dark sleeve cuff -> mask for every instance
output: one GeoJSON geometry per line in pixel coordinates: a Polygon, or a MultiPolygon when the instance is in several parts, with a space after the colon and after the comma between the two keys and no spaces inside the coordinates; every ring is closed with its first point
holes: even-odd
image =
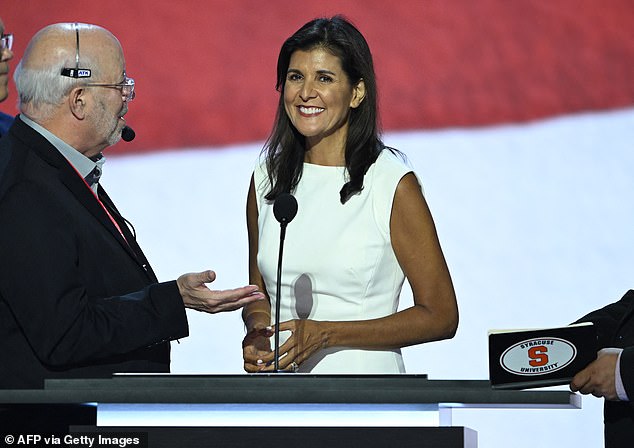
{"type": "Polygon", "coordinates": [[[614,337],[620,321],[630,308],[634,300],[634,290],[630,290],[618,301],[610,304],[602,308],[593,311],[573,323],[588,322],[593,322],[597,332],[597,337],[598,349],[614,346],[614,337]]]}
{"type": "Polygon", "coordinates": [[[157,320],[160,324],[159,334],[163,341],[169,341],[186,337],[189,335],[188,323],[185,308],[176,281],[159,283],[149,286],[149,296],[156,313],[159,318],[157,320]]]}

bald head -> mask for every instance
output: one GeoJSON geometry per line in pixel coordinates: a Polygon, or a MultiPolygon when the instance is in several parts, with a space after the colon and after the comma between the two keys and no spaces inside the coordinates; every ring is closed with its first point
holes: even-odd
{"type": "Polygon", "coordinates": [[[58,23],[43,28],[31,39],[17,68],[14,76],[18,92],[21,113],[43,126],[81,152],[87,154],[93,154],[114,143],[120,138],[121,127],[125,124],[122,118],[127,111],[127,104],[123,102],[121,89],[93,86],[97,84],[115,85],[123,82],[125,75],[125,62],[121,45],[114,35],[100,26],[80,23],[58,23]],[[90,76],[66,76],[77,73],[76,68],[90,70],[90,76]]]}
{"type": "Polygon", "coordinates": [[[78,50],[77,39],[79,33],[79,64],[99,73],[101,67],[99,62],[111,59],[123,63],[123,53],[119,42],[114,35],[107,30],[97,25],[68,23],[58,23],[46,27],[39,31],[31,40],[28,45],[21,63],[24,69],[45,70],[58,66],[75,67],[78,50]]]}
{"type": "Polygon", "coordinates": [[[82,83],[108,83],[119,82],[120,75],[125,69],[125,63],[121,46],[115,36],[107,30],[97,25],[68,23],[58,23],[43,28],[31,39],[19,64],[14,75],[20,103],[21,111],[36,118],[50,116],[56,107],[60,105],[71,88],[82,83]],[[70,78],[61,75],[62,69],[77,67],[77,55],[79,55],[79,67],[92,70],[92,76],[88,78],[70,78]],[[78,43],[77,35],[79,35],[79,48],[78,43]]]}

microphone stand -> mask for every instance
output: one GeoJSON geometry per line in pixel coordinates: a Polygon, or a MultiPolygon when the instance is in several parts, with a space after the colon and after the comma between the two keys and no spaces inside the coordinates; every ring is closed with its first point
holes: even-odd
{"type": "Polygon", "coordinates": [[[289,222],[293,220],[297,212],[297,201],[290,193],[281,193],[275,200],[273,208],[274,215],[276,219],[280,224],[280,236],[279,251],[277,271],[277,284],[276,293],[275,320],[274,341],[275,345],[274,350],[274,371],[279,373],[279,333],[280,315],[281,293],[281,282],[283,250],[286,228],[289,222]]]}
{"type": "Polygon", "coordinates": [[[280,239],[278,259],[277,272],[276,299],[275,313],[274,348],[274,368],[275,372],[279,372],[279,334],[280,312],[280,306],[281,296],[280,292],[281,288],[282,261],[285,235],[288,222],[285,218],[280,222],[280,239]]]}

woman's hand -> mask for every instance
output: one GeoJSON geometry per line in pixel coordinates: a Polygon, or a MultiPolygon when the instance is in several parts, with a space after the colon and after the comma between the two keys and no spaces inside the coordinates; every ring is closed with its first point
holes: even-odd
{"type": "Polygon", "coordinates": [[[251,373],[261,371],[264,366],[262,362],[258,363],[263,358],[270,356],[272,356],[270,338],[274,334],[271,327],[258,327],[260,328],[255,328],[248,332],[242,342],[244,365],[244,370],[251,373]]]}
{"type": "MultiPolygon", "coordinates": [[[[290,331],[291,335],[279,348],[280,359],[279,362],[279,369],[286,371],[295,371],[300,365],[317,351],[328,346],[328,340],[327,323],[318,321],[301,319],[303,320],[290,320],[279,324],[279,332],[290,331]]],[[[261,371],[270,371],[274,370],[274,353],[272,352],[261,357],[259,363],[262,367],[261,371]]],[[[274,329],[270,332],[274,333],[274,329]]]]}

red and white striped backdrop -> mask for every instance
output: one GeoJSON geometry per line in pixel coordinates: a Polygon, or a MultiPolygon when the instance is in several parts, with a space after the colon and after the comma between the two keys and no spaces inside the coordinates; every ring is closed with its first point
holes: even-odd
{"type": "MultiPolygon", "coordinates": [[[[130,108],[129,120],[139,134],[134,143],[116,148],[120,152],[230,144],[263,140],[270,129],[276,103],[275,66],[280,44],[297,28],[313,17],[343,13],[361,28],[373,50],[379,83],[382,120],[385,130],[428,129],[522,121],[579,111],[626,107],[634,104],[634,4],[629,0],[512,0],[404,0],[396,2],[380,0],[264,1],[240,0],[122,0],[69,2],[65,0],[4,0],[0,12],[8,32],[15,33],[15,66],[32,34],[47,24],[62,21],[92,22],[107,27],[119,37],[125,50],[129,75],[137,80],[138,96],[130,108]]],[[[10,113],[16,112],[11,99],[0,106],[0,110],[10,113]]]]}

